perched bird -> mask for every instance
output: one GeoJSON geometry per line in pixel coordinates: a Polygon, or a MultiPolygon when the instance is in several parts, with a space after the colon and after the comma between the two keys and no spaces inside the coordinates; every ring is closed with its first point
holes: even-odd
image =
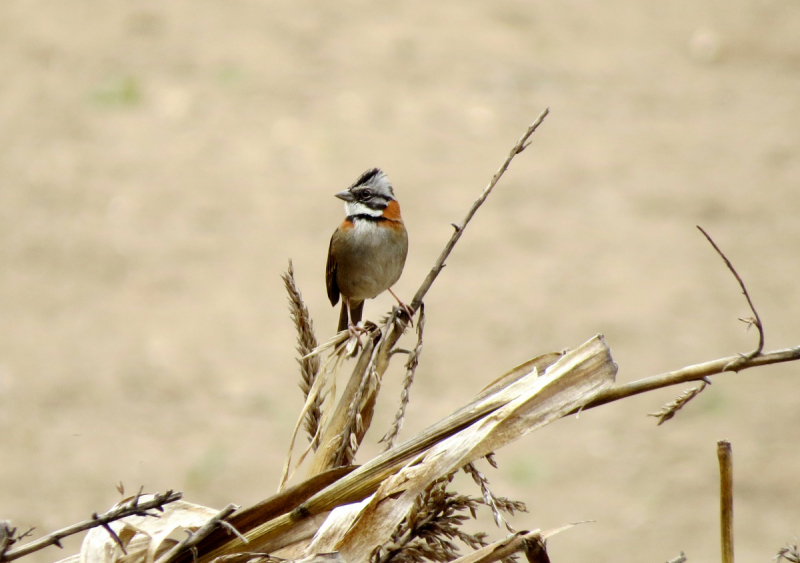
{"type": "Polygon", "coordinates": [[[326,281],[328,297],[334,307],[342,296],[342,305],[338,327],[338,332],[347,329],[353,331],[362,316],[364,300],[373,298],[388,289],[406,311],[411,312],[390,289],[402,275],[408,248],[408,235],[401,217],[399,202],[395,199],[392,186],[384,172],[377,168],[364,172],[350,188],[334,195],[344,201],[346,218],[333,234],[330,243],[326,271],[326,281]]]}

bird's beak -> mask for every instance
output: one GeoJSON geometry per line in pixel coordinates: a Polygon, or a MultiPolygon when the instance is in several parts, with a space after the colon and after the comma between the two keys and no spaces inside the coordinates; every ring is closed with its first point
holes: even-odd
{"type": "Polygon", "coordinates": [[[355,198],[350,191],[346,190],[335,194],[335,198],[336,197],[346,202],[354,202],[355,198]]]}

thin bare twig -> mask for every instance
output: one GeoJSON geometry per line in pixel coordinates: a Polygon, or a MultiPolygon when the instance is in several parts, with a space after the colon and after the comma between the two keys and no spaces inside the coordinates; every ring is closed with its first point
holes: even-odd
{"type": "Polygon", "coordinates": [[[473,203],[463,220],[458,225],[454,224],[454,232],[435,264],[416,293],[409,307],[414,311],[418,309],[429,289],[445,265],[446,260],[463,233],[467,225],[479,208],[484,202],[495,186],[506,171],[514,157],[525,150],[529,145],[528,140],[541,124],[550,111],[547,107],[530,126],[511,150],[505,160],[477,200],[473,203]]]}
{"type": "Polygon", "coordinates": [[[722,563],[734,563],[733,534],[733,484],[732,451],[730,442],[726,440],[722,440],[718,442],[717,451],[720,469],[720,493],[721,539],[722,563]]]}
{"type": "MultiPolygon", "coordinates": [[[[0,561],[11,561],[52,545],[61,546],[60,540],[71,535],[99,526],[107,527],[109,523],[132,515],[157,517],[157,515],[146,511],[155,509],[163,512],[163,505],[182,499],[182,492],[174,492],[170,490],[162,494],[157,494],[150,500],[139,503],[139,494],[132,498],[130,502],[112,509],[101,515],[94,514],[93,518],[67,527],[36,540],[11,550],[0,556],[0,561]]],[[[114,541],[119,541],[118,536],[114,541]]]]}
{"type": "Polygon", "coordinates": [[[759,333],[759,341],[756,349],[732,362],[725,370],[737,371],[740,366],[746,362],[760,355],[763,350],[765,342],[764,330],[761,320],[742,279],[737,272],[730,261],[720,249],[704,229],[698,225],[697,227],[724,261],[728,268],[737,280],[744,295],[753,314],[753,319],[739,319],[749,324],[755,325],[759,333]]]}
{"type": "MultiPolygon", "coordinates": [[[[413,351],[409,352],[408,358],[405,365],[406,369],[401,395],[400,404],[396,413],[394,421],[388,432],[379,441],[386,444],[385,452],[393,447],[401,429],[404,421],[406,410],[410,400],[410,388],[413,383],[416,370],[419,362],[419,358],[423,347],[423,334],[425,322],[424,303],[420,303],[419,314],[417,325],[417,343],[413,351]]],[[[398,352],[397,348],[391,352],[398,352]]]]}
{"type": "MultiPolygon", "coordinates": [[[[201,527],[196,532],[192,533],[175,545],[158,559],[155,563],[172,563],[184,552],[194,548],[218,526],[223,525],[230,530],[231,525],[223,521],[239,508],[233,504],[229,504],[217,514],[210,519],[201,527]]],[[[235,536],[244,537],[234,530],[235,536]]]]}
{"type": "Polygon", "coordinates": [[[702,392],[709,384],[708,380],[703,380],[701,386],[688,389],[671,402],[663,406],[662,410],[656,413],[648,413],[648,416],[651,416],[659,418],[658,426],[674,417],[674,415],[690,401],[702,392]]]}

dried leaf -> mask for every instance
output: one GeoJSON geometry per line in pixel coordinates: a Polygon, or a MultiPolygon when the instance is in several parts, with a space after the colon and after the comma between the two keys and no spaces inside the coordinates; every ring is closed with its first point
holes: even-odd
{"type": "Polygon", "coordinates": [[[598,337],[563,357],[540,376],[523,377],[497,393],[510,399],[505,405],[489,415],[432,447],[383,482],[369,504],[365,506],[356,522],[340,540],[333,545],[330,537],[323,549],[327,551],[339,551],[347,561],[365,561],[376,545],[384,543],[410,511],[418,495],[433,482],[479,457],[484,456],[579,407],[613,384],[616,367],[602,338],[598,337]]]}

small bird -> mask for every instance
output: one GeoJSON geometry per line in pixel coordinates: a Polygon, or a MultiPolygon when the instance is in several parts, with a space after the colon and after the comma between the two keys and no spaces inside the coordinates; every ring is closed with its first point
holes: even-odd
{"type": "Polygon", "coordinates": [[[410,310],[390,289],[402,275],[408,248],[408,236],[392,186],[386,174],[377,167],[364,172],[348,190],[337,193],[336,197],[344,201],[346,218],[331,236],[326,269],[326,281],[328,297],[334,307],[342,296],[342,305],[338,327],[338,332],[347,329],[352,332],[362,316],[364,300],[373,298],[388,289],[408,314],[410,310]]]}

